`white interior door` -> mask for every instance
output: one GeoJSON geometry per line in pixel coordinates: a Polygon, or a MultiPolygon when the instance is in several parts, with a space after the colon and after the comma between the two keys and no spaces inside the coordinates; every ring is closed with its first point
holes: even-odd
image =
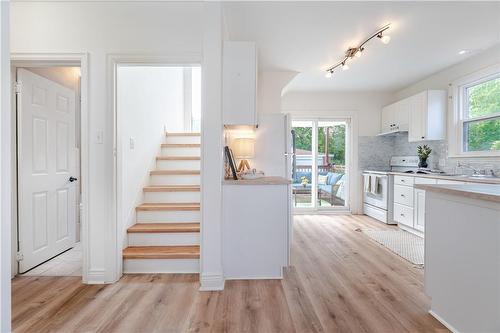
{"type": "Polygon", "coordinates": [[[76,164],[75,143],[75,92],[56,83],[23,69],[18,69],[17,78],[21,88],[17,98],[18,104],[18,195],[19,217],[19,247],[22,257],[19,263],[19,272],[22,273],[72,247],[75,242],[76,192],[75,180],[76,164]]]}

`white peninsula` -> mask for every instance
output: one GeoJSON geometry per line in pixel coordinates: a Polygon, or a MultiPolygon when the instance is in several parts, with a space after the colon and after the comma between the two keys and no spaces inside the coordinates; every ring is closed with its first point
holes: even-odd
{"type": "Polygon", "coordinates": [[[468,185],[416,185],[416,187],[426,190],[425,267],[425,291],[432,299],[430,313],[453,332],[500,332],[500,185],[482,184],[472,184],[468,185]]]}

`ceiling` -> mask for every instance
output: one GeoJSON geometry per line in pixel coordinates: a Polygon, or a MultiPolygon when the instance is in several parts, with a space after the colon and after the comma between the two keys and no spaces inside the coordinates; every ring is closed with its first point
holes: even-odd
{"type": "Polygon", "coordinates": [[[224,7],[225,26],[230,40],[256,41],[259,54],[259,71],[283,70],[300,72],[286,89],[304,91],[396,91],[431,74],[457,63],[500,42],[500,2],[225,2],[224,7]],[[341,60],[347,48],[355,46],[388,22],[392,26],[387,32],[392,38],[388,46],[375,39],[367,45],[363,56],[352,61],[349,70],[336,72],[329,80],[324,75],[327,67],[341,60]],[[457,53],[464,49],[472,50],[463,56],[457,53]]]}

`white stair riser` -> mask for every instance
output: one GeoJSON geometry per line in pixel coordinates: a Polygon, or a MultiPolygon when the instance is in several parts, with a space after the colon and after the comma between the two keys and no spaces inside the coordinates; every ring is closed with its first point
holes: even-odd
{"type": "Polygon", "coordinates": [[[144,192],[144,202],[147,203],[200,203],[200,191],[194,191],[192,192],[144,192]]]}
{"type": "Polygon", "coordinates": [[[161,156],[200,156],[200,148],[198,147],[162,147],[161,150],[161,156]]]}
{"type": "Polygon", "coordinates": [[[128,246],[164,246],[187,245],[199,245],[199,232],[195,232],[191,233],[128,233],[128,246]]]}
{"type": "Polygon", "coordinates": [[[199,273],[200,269],[199,259],[124,259],[123,268],[123,273],[199,273]]]}
{"type": "Polygon", "coordinates": [[[151,185],[200,185],[200,174],[195,175],[153,175],[150,177],[151,185]]]}
{"type": "Polygon", "coordinates": [[[156,165],[158,170],[200,170],[200,160],[157,160],[156,165]]]}
{"type": "Polygon", "coordinates": [[[201,136],[167,136],[165,140],[165,143],[174,144],[200,144],[201,140],[201,136]]]}
{"type": "Polygon", "coordinates": [[[181,223],[197,222],[201,221],[201,215],[200,211],[138,211],[137,214],[137,223],[150,223],[154,222],[159,223],[181,223]]]}

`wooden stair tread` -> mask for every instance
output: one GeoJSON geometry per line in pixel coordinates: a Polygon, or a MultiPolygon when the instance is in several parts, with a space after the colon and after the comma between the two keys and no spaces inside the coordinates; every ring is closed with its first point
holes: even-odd
{"type": "Polygon", "coordinates": [[[199,192],[200,190],[200,186],[198,185],[154,185],[150,186],[144,187],[143,191],[146,192],[199,192]]]}
{"type": "Polygon", "coordinates": [[[155,158],[158,160],[200,160],[200,157],[198,156],[159,156],[155,158]]]}
{"type": "Polygon", "coordinates": [[[161,146],[163,148],[198,148],[202,146],[199,144],[188,143],[184,144],[176,143],[171,144],[167,143],[162,143],[161,146]]]}
{"type": "Polygon", "coordinates": [[[128,247],[123,250],[123,258],[126,259],[198,259],[200,255],[200,249],[199,245],[194,245],[190,246],[134,246],[128,247]]]}
{"type": "Polygon", "coordinates": [[[200,223],[138,223],[126,229],[128,233],[170,233],[193,232],[200,232],[200,223]]]}
{"type": "Polygon", "coordinates": [[[150,172],[150,175],[198,175],[200,174],[200,170],[182,170],[178,169],[180,170],[154,170],[150,172]]]}
{"type": "Polygon", "coordinates": [[[167,131],[166,136],[199,136],[202,134],[199,132],[168,132],[167,131]]]}
{"type": "Polygon", "coordinates": [[[136,211],[200,211],[200,203],[144,203],[136,207],[136,211]]]}

